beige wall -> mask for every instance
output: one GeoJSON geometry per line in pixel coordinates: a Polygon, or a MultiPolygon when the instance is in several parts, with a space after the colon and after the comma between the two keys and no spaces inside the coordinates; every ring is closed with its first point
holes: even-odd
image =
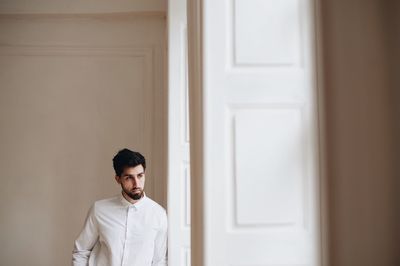
{"type": "MultiPolygon", "coordinates": [[[[386,33],[388,37],[388,55],[390,62],[390,77],[391,99],[391,105],[393,108],[392,122],[394,127],[394,148],[395,155],[394,157],[396,181],[394,185],[395,187],[396,199],[396,206],[394,218],[396,222],[396,229],[394,233],[397,246],[398,248],[400,244],[400,173],[400,108],[400,77],[399,73],[400,65],[400,18],[399,20],[400,12],[400,1],[393,0],[389,0],[385,10],[388,18],[386,23],[386,33]]],[[[400,263],[400,253],[397,248],[396,256],[396,262],[398,266],[400,263]]]]}
{"type": "Polygon", "coordinates": [[[82,226],[89,206],[94,200],[119,194],[119,188],[113,179],[112,158],[119,148],[127,147],[141,151],[147,157],[149,164],[146,188],[149,195],[166,207],[166,151],[165,147],[166,129],[164,82],[165,16],[163,12],[141,13],[62,15],[53,14],[25,15],[0,15],[0,236],[0,265],[58,266],[69,265],[74,241],[82,226]]]}
{"type": "Polygon", "coordinates": [[[139,12],[166,12],[167,0],[115,0],[111,1],[107,0],[94,0],[90,1],[72,0],[37,0],[33,1],[29,0],[2,0],[0,3],[0,13],[8,14],[11,13],[24,13],[22,14],[31,13],[41,14],[52,13],[98,13],[121,12],[132,12],[130,11],[139,12]]]}
{"type": "Polygon", "coordinates": [[[398,60],[393,56],[398,53],[399,42],[393,37],[399,29],[392,27],[400,12],[393,12],[389,15],[392,8],[388,1],[374,0],[359,0],[345,1],[329,0],[322,1],[324,66],[327,148],[327,154],[330,230],[330,261],[332,266],[394,266],[400,264],[398,248],[399,247],[398,228],[400,222],[398,212],[399,172],[395,168],[398,161],[399,145],[395,142],[399,135],[394,133],[399,116],[394,113],[394,108],[399,105],[399,94],[393,94],[398,88],[398,60]]]}

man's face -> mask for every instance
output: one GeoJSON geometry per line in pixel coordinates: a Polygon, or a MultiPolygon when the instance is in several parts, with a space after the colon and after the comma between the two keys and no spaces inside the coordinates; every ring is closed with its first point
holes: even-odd
{"type": "Polygon", "coordinates": [[[122,189],[124,193],[134,201],[138,200],[143,197],[144,193],[145,177],[145,173],[144,169],[142,165],[137,165],[139,166],[131,167],[126,167],[120,177],[119,176],[115,176],[116,180],[121,186],[122,189]]]}

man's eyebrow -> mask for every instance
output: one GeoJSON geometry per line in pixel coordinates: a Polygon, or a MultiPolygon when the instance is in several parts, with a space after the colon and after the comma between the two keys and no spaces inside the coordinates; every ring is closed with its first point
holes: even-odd
{"type": "MultiPolygon", "coordinates": [[[[139,175],[146,174],[144,173],[146,172],[141,172],[136,175],[139,175]]],[[[123,176],[135,176],[131,174],[130,174],[126,174],[123,176]]]]}

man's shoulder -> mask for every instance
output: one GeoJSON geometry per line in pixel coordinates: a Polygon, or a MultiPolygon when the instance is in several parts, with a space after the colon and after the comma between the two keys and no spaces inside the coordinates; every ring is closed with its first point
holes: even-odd
{"type": "Polygon", "coordinates": [[[155,201],[150,198],[146,196],[147,201],[149,206],[155,211],[162,214],[165,214],[166,212],[165,208],[155,201]]]}
{"type": "Polygon", "coordinates": [[[99,208],[111,206],[118,204],[119,200],[118,196],[116,196],[112,197],[103,199],[96,200],[93,204],[93,205],[95,208],[99,208]]]}

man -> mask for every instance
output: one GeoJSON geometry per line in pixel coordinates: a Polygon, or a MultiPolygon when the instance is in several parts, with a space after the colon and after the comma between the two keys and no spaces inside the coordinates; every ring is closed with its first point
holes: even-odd
{"type": "Polygon", "coordinates": [[[122,189],[121,194],[117,197],[96,201],[89,210],[83,229],[75,242],[72,260],[72,266],[129,266],[166,266],[167,234],[167,218],[165,210],[155,202],[146,196],[144,191],[146,162],[144,157],[139,153],[123,148],[113,159],[113,166],[116,174],[115,179],[122,189]]]}

